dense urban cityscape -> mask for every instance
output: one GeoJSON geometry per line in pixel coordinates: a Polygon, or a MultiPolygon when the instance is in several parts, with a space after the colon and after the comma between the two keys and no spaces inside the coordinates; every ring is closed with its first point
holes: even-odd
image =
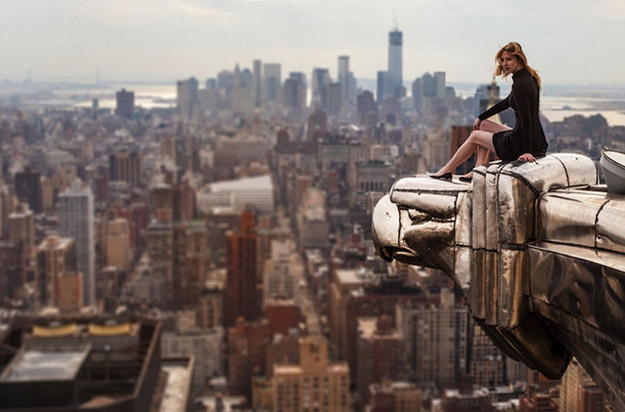
{"type": "MultiPolygon", "coordinates": [[[[433,68],[404,87],[409,76],[402,71],[403,33],[395,27],[388,34],[388,64],[377,73],[375,92],[361,88],[348,55],[337,56],[337,71],[316,67],[309,76],[302,72],[282,73],[281,63],[253,60],[250,67],[236,63],[202,82],[194,77],[176,81],[175,103],[141,107],[131,86],[116,90],[114,111],[102,106],[96,97],[88,108],[36,104],[52,95],[28,81],[18,87],[7,81],[0,86],[26,91],[0,94],[0,410],[41,411],[353,411],[385,412],[430,411],[611,411],[602,393],[575,359],[561,380],[553,381],[504,355],[474,321],[454,283],[439,270],[386,262],[376,256],[371,233],[372,208],[398,178],[438,170],[467,137],[478,114],[505,97],[494,79],[488,78],[469,96],[463,96],[447,83],[446,73],[433,68]]],[[[625,150],[625,126],[611,126],[603,115],[576,115],[552,122],[542,117],[550,152],[582,153],[598,161],[603,147],[625,150]]],[[[512,127],[515,115],[508,109],[498,120],[512,127]]],[[[474,165],[469,159],[456,173],[467,173],[474,165]]]]}

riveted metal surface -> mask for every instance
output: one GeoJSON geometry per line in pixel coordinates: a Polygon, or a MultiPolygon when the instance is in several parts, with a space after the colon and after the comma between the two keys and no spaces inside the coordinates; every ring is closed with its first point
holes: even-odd
{"type": "Polygon", "coordinates": [[[473,317],[486,320],[486,288],[485,273],[487,269],[486,266],[486,251],[483,249],[473,249],[472,270],[472,279],[471,292],[468,297],[473,317]]]}
{"type": "Polygon", "coordinates": [[[497,178],[497,174],[495,173],[498,169],[492,165],[486,175],[485,193],[486,219],[485,236],[486,250],[496,250],[498,246],[498,223],[497,200],[497,188],[496,184],[497,178]]]}
{"type": "Polygon", "coordinates": [[[403,225],[404,219],[402,219],[403,233],[401,246],[407,245],[412,249],[420,253],[429,253],[430,250],[437,249],[442,246],[452,246],[453,242],[454,220],[428,220],[412,225],[403,225]]]}
{"type": "Polygon", "coordinates": [[[374,243],[378,254],[386,260],[390,260],[391,256],[387,253],[387,248],[398,247],[399,243],[400,221],[398,207],[390,201],[390,197],[386,195],[379,200],[374,209],[372,219],[372,234],[374,243]]]}
{"type": "Polygon", "coordinates": [[[413,223],[412,217],[408,210],[404,208],[399,208],[399,222],[398,241],[398,245],[401,249],[407,247],[405,233],[412,225],[413,223]]]}
{"type": "Polygon", "coordinates": [[[567,170],[564,163],[555,157],[547,156],[546,157],[537,159],[537,162],[527,162],[517,161],[506,164],[501,170],[502,173],[512,175],[516,178],[527,182],[533,187],[536,192],[550,191],[551,189],[569,187],[569,180],[567,170]]]}
{"type": "Polygon", "coordinates": [[[528,185],[523,181],[513,176],[501,174],[499,177],[498,190],[497,207],[499,219],[499,243],[523,244],[535,238],[534,231],[536,195],[528,185]]]}
{"type": "Polygon", "coordinates": [[[522,321],[518,326],[512,329],[500,328],[501,332],[508,340],[512,346],[518,349],[526,363],[530,364],[534,368],[540,370],[544,375],[550,379],[559,379],[565,371],[570,361],[570,353],[562,343],[554,339],[552,330],[542,320],[535,316],[529,316],[522,321]]]}
{"type": "Polygon", "coordinates": [[[559,190],[542,196],[539,205],[541,220],[539,239],[548,241],[565,243],[589,247],[595,247],[595,224],[600,210],[606,202],[605,194],[600,192],[559,190]]]}
{"type": "Polygon", "coordinates": [[[446,180],[435,179],[425,176],[416,176],[414,177],[406,177],[402,178],[395,183],[392,188],[392,192],[404,192],[415,193],[419,192],[436,193],[442,193],[446,192],[451,193],[456,193],[460,191],[469,191],[469,186],[464,183],[448,181],[446,180]]]}
{"type": "Polygon", "coordinates": [[[519,325],[521,321],[527,317],[529,312],[528,309],[527,298],[525,294],[525,286],[527,270],[526,265],[526,251],[522,250],[517,250],[501,249],[499,255],[501,274],[498,287],[499,289],[498,306],[499,310],[498,319],[498,325],[505,329],[512,329],[519,325]]]}
{"type": "Polygon", "coordinates": [[[457,214],[455,228],[456,244],[470,246],[472,243],[472,205],[470,193],[464,192],[458,194],[457,201],[457,214]]]}
{"type": "Polygon", "coordinates": [[[551,154],[543,158],[538,158],[536,163],[522,162],[512,162],[505,165],[501,172],[505,174],[512,174],[520,179],[530,183],[536,192],[547,192],[559,188],[574,186],[597,184],[597,172],[593,161],[584,155],[558,153],[560,154],[551,154]]]}
{"type": "Polygon", "coordinates": [[[616,198],[610,195],[606,195],[607,202],[599,213],[597,220],[596,232],[596,244],[598,248],[609,250],[616,252],[625,253],[625,204],[622,200],[622,197],[616,198]]]}
{"type": "Polygon", "coordinates": [[[456,193],[452,192],[437,193],[417,192],[402,192],[394,190],[391,195],[391,201],[396,204],[417,209],[418,210],[426,212],[434,217],[445,218],[455,217],[456,193]]]}
{"type": "Polygon", "coordinates": [[[485,178],[486,168],[483,166],[474,170],[472,182],[472,244],[474,249],[481,249],[486,247],[486,201],[485,178]]]}
{"type": "MultiPolygon", "coordinates": [[[[568,186],[593,185],[598,183],[598,178],[597,169],[593,160],[583,155],[568,153],[554,153],[546,157],[549,158],[554,158],[560,161],[566,169],[569,182],[568,186]]],[[[550,186],[540,188],[541,191],[546,191],[553,190],[553,185],[548,185],[550,186]]]]}
{"type": "Polygon", "coordinates": [[[544,243],[529,246],[532,274],[530,281],[530,293],[532,300],[546,303],[596,328],[625,342],[625,329],[622,324],[625,317],[625,256],[612,252],[605,252],[581,247],[544,243]]]}
{"type": "Polygon", "coordinates": [[[470,288],[473,287],[472,280],[471,263],[472,249],[469,247],[457,246],[456,249],[455,259],[454,278],[455,283],[462,289],[465,295],[470,295],[470,288]]]}
{"type": "Polygon", "coordinates": [[[380,200],[373,214],[373,235],[378,253],[385,258],[442,269],[458,284],[467,298],[473,317],[504,352],[551,377],[557,377],[565,370],[571,351],[578,356],[595,381],[607,392],[606,396],[617,410],[625,410],[625,391],[622,384],[625,379],[625,279],[625,196],[608,195],[597,186],[597,172],[591,159],[575,154],[557,154],[540,158],[537,163],[512,162],[491,164],[488,169],[481,167],[475,169],[472,185],[420,177],[402,179],[395,184],[391,195],[380,200]]]}
{"type": "Polygon", "coordinates": [[[498,259],[497,252],[487,251],[485,253],[484,275],[485,291],[485,323],[491,325],[497,325],[497,320],[498,310],[497,306],[499,275],[498,259]]]}

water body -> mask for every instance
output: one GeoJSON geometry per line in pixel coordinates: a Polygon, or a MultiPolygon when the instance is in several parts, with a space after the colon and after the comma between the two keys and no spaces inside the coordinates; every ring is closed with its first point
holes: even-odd
{"type": "MultiPolygon", "coordinates": [[[[605,117],[610,126],[625,126],[625,86],[579,86],[545,85],[541,93],[541,112],[550,122],[561,121],[567,117],[575,115],[582,115],[586,117],[599,114],[605,117]]],[[[477,84],[463,83],[453,84],[457,96],[466,97],[472,96],[478,86],[477,84]]],[[[510,93],[510,84],[506,82],[499,82],[500,94],[503,98],[510,93]]]]}
{"type": "MultiPolygon", "coordinates": [[[[146,109],[173,107],[176,103],[176,91],[175,82],[170,83],[151,83],[113,83],[101,86],[89,85],[57,85],[50,89],[51,93],[43,96],[36,93],[23,95],[20,102],[26,106],[43,107],[61,106],[70,107],[91,107],[93,98],[98,98],[100,108],[115,109],[115,92],[124,88],[135,92],[135,104],[146,109]]],[[[561,121],[567,117],[575,115],[591,116],[597,114],[603,115],[611,126],[625,126],[625,86],[606,87],[570,86],[554,86],[546,85],[542,91],[541,104],[541,112],[551,121],[561,121]]],[[[456,83],[450,82],[450,86],[454,87],[457,96],[465,98],[474,95],[478,83],[456,83]]],[[[500,93],[502,97],[507,95],[510,90],[510,82],[500,82],[500,93]]],[[[370,89],[374,82],[367,79],[358,82],[360,88],[370,89]]]]}

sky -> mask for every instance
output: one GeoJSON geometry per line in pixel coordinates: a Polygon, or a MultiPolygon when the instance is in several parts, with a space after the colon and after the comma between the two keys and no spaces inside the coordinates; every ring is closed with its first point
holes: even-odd
{"type": "Polygon", "coordinates": [[[387,69],[388,33],[395,25],[403,32],[403,80],[412,80],[426,72],[446,71],[448,82],[489,82],[494,66],[494,53],[509,41],[520,41],[528,57],[529,64],[539,71],[545,84],[598,85],[625,85],[625,0],[464,0],[185,0],[0,0],[0,79],[24,80],[30,71],[33,81],[93,81],[97,70],[101,81],[132,80],[165,81],[195,76],[201,81],[235,65],[252,68],[252,60],[281,63],[283,79],[291,71],[303,71],[309,79],[314,66],[329,68],[331,76],[336,80],[338,55],[350,55],[350,68],[357,78],[375,79],[377,71],[387,69]]]}

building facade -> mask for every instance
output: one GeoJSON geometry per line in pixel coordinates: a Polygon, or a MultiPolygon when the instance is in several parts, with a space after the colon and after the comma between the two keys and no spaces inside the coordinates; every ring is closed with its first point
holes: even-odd
{"type": "Polygon", "coordinates": [[[455,304],[455,298],[452,291],[442,288],[440,303],[412,304],[403,304],[397,306],[397,325],[404,338],[405,345],[404,364],[408,366],[407,375],[408,380],[427,381],[435,382],[441,387],[452,387],[458,384],[466,372],[469,315],[465,306],[455,304]]]}
{"type": "Polygon", "coordinates": [[[308,337],[300,340],[300,360],[298,365],[286,364],[274,365],[273,376],[273,410],[285,412],[323,411],[332,412],[343,412],[349,410],[350,406],[349,383],[349,368],[345,362],[334,363],[329,361],[326,341],[319,337],[308,337]]]}
{"type": "Polygon", "coordinates": [[[402,97],[403,79],[403,58],[402,54],[403,42],[403,33],[397,29],[395,29],[389,32],[388,64],[388,72],[390,73],[392,84],[392,89],[395,97],[402,97]]]}
{"type": "Polygon", "coordinates": [[[84,187],[79,179],[75,179],[70,187],[59,196],[57,208],[59,216],[59,232],[62,237],[70,237],[75,239],[77,260],[77,268],[83,277],[83,294],[84,304],[88,306],[96,304],[95,265],[94,213],[94,202],[92,193],[89,187],[84,187]]]}

